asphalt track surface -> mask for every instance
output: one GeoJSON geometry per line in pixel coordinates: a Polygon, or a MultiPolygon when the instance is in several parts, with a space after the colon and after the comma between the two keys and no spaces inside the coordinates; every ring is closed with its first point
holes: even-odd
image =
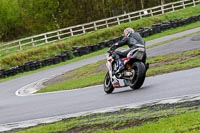
{"type": "MultiPolygon", "coordinates": [[[[162,98],[165,98],[200,93],[200,89],[199,85],[200,81],[200,68],[198,68],[182,71],[146,78],[145,82],[142,88],[138,90],[132,90],[129,88],[124,88],[116,89],[113,94],[109,95],[104,93],[102,85],[90,87],[78,90],[64,91],[50,93],[40,94],[28,96],[16,96],[15,92],[22,87],[33,82],[35,82],[42,79],[61,74],[68,71],[75,69],[88,64],[94,63],[100,60],[105,59],[105,55],[101,55],[87,59],[62,66],[39,72],[15,79],[8,81],[0,83],[0,124],[10,123],[23,121],[42,118],[51,117],[61,115],[71,114],[80,112],[111,107],[140,102],[162,98]]],[[[200,49],[200,41],[194,41],[190,40],[195,36],[191,36],[168,43],[147,50],[148,56],[154,56],[179,52],[191,50],[196,49],[200,49]]],[[[191,30],[172,35],[147,42],[147,45],[150,45],[159,42],[171,39],[171,38],[180,36],[194,32],[200,31],[200,27],[195,29],[191,30]]]]}

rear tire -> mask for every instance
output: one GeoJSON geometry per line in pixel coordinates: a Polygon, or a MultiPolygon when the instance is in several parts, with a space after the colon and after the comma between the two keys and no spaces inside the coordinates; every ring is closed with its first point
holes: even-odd
{"type": "Polygon", "coordinates": [[[130,87],[133,89],[138,89],[143,85],[146,75],[146,68],[143,62],[135,62],[132,66],[133,70],[134,68],[135,74],[133,80],[132,79],[130,87]]]}
{"type": "Polygon", "coordinates": [[[109,73],[108,71],[104,79],[104,91],[108,94],[112,93],[114,89],[114,88],[111,81],[109,74],[109,73]]]}

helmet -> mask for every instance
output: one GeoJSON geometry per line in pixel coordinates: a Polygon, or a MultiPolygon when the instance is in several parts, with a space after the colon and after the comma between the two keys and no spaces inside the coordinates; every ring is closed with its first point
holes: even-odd
{"type": "Polygon", "coordinates": [[[130,28],[126,28],[124,31],[124,36],[127,37],[132,33],[134,33],[134,30],[133,29],[129,27],[130,28]]]}

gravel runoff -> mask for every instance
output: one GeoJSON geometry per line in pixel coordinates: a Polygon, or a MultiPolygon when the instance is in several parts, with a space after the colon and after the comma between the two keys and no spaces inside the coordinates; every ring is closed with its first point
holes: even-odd
{"type": "Polygon", "coordinates": [[[4,124],[0,125],[0,132],[13,130],[15,129],[32,127],[37,125],[40,124],[46,124],[63,120],[63,119],[75,117],[88,115],[98,113],[103,113],[114,112],[123,109],[129,109],[138,108],[146,106],[151,106],[161,104],[166,104],[181,103],[185,102],[190,101],[200,100],[200,93],[198,94],[188,95],[176,97],[174,97],[162,99],[153,100],[144,102],[131,104],[127,104],[125,105],[112,107],[95,110],[83,112],[71,114],[58,116],[54,117],[43,118],[39,119],[25,121],[12,123],[4,124]]]}

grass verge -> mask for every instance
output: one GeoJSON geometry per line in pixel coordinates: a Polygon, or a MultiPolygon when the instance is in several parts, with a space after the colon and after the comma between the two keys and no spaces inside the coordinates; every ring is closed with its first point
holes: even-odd
{"type": "Polygon", "coordinates": [[[130,133],[150,133],[155,132],[164,133],[191,132],[196,133],[200,131],[200,101],[199,100],[195,101],[190,101],[181,103],[167,104],[162,104],[150,106],[144,106],[140,108],[130,109],[122,109],[118,111],[109,113],[102,113],[94,114],[72,118],[65,119],[59,122],[56,122],[51,124],[47,124],[39,125],[35,127],[27,129],[21,130],[15,130],[16,132],[23,133],[46,133],[57,132],[61,133],[68,132],[88,132],[111,133],[115,132],[130,133]]]}
{"type": "MultiPolygon", "coordinates": [[[[37,93],[49,92],[53,91],[66,90],[81,88],[94,85],[103,84],[104,77],[106,73],[105,60],[104,60],[97,63],[88,65],[80,68],[76,70],[69,72],[68,72],[64,75],[63,75],[56,77],[56,81],[55,83],[54,81],[55,79],[52,79],[46,82],[44,85],[48,86],[38,91],[37,93]]],[[[150,58],[146,61],[150,63],[150,68],[147,73],[147,76],[152,76],[160,74],[167,73],[175,71],[188,69],[200,66],[200,59],[199,61],[200,55],[200,50],[194,50],[192,51],[184,52],[176,54],[166,55],[150,58]]]]}
{"type": "MultiPolygon", "coordinates": [[[[13,52],[1,53],[0,62],[0,69],[13,67],[14,66],[21,65],[29,61],[35,60],[39,60],[53,56],[61,52],[66,50],[70,50],[72,46],[77,45],[88,45],[95,44],[101,42],[105,40],[111,39],[117,36],[120,36],[124,28],[128,27],[132,27],[135,29],[137,29],[141,27],[147,27],[152,25],[152,24],[161,22],[174,19],[187,18],[193,15],[199,15],[200,13],[200,5],[195,6],[197,7],[189,7],[183,10],[180,10],[172,13],[168,13],[163,15],[145,18],[128,23],[125,23],[121,25],[112,27],[105,29],[100,30],[82,35],[70,38],[66,40],[48,45],[35,48],[31,48],[30,50],[26,50],[17,52],[13,52]]],[[[199,22],[196,23],[189,26],[183,26],[181,29],[179,26],[178,30],[174,29],[171,30],[167,32],[158,34],[151,37],[149,38],[151,39],[179,32],[185,30],[190,29],[195,27],[199,27],[199,22]]]]}

